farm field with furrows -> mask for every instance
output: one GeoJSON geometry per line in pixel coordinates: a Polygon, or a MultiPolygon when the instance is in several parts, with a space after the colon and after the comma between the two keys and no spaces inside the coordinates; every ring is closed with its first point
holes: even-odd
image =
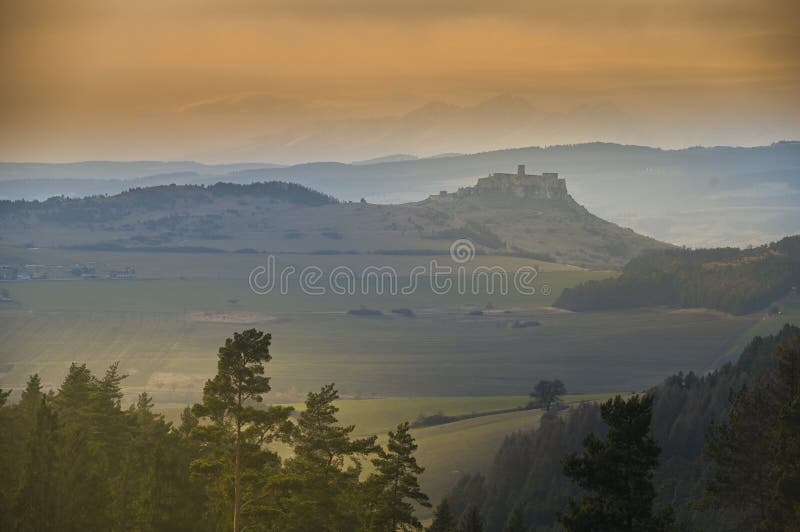
{"type": "MultiPolygon", "coordinates": [[[[447,296],[437,299],[431,294],[417,294],[408,298],[385,296],[322,297],[282,295],[255,296],[241,282],[223,279],[197,284],[179,279],[152,281],[50,281],[6,284],[18,304],[0,309],[0,387],[20,388],[29,374],[39,371],[46,386],[57,386],[71,361],[86,362],[97,372],[116,360],[127,377],[126,393],[151,392],[159,403],[183,404],[197,399],[206,379],[214,373],[217,347],[235,331],[253,326],[273,333],[273,360],[269,365],[275,401],[293,401],[326,382],[335,382],[345,397],[525,394],[534,379],[560,377],[572,391],[588,393],[640,389],[658,381],[666,372],[709,369],[758,318],[700,310],[643,309],[595,313],[572,313],[549,308],[546,296],[447,296]],[[382,316],[353,316],[347,311],[363,307],[381,310],[382,316]],[[391,313],[398,307],[412,309],[413,318],[391,313]]],[[[555,277],[572,272],[551,272],[555,277]]]]}

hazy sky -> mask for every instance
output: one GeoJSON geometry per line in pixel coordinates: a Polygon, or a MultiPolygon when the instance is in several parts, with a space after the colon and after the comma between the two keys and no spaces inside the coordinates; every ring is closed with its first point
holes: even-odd
{"type": "Polygon", "coordinates": [[[800,3],[796,0],[609,0],[402,0],[0,0],[0,160],[165,159],[294,161],[324,158],[343,160],[397,152],[433,153],[599,139],[669,146],[704,144],[759,144],[800,135],[800,3]]]}

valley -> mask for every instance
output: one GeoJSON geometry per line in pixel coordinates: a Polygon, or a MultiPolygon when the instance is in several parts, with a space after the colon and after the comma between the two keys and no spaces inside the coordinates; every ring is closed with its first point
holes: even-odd
{"type": "MultiPolygon", "coordinates": [[[[784,322],[800,319],[796,298],[791,293],[765,310],[757,302],[736,315],[679,302],[676,289],[667,290],[661,306],[639,304],[654,288],[637,280],[661,279],[660,270],[682,272],[695,255],[597,218],[572,198],[563,179],[554,174],[531,176],[521,167],[516,174],[493,174],[455,192],[443,191],[419,202],[393,205],[345,202],[296,185],[275,182],[250,185],[174,186],[137,189],[116,196],[0,204],[0,214],[9,228],[0,241],[3,298],[0,305],[0,389],[21,391],[29,375],[39,374],[44,389],[58,389],[72,362],[83,363],[97,375],[118,361],[123,405],[133,404],[143,391],[156,402],[156,411],[178,426],[184,405],[200,402],[204,384],[215,372],[218,345],[236,331],[254,328],[272,333],[268,405],[291,405],[302,411],[305,394],[333,381],[340,394],[338,420],[354,427],[354,437],[377,435],[381,444],[398,423],[436,414],[455,418],[441,425],[413,427],[422,489],[435,501],[448,494],[463,475],[489,473],[509,434],[530,433],[540,422],[543,410],[522,408],[537,380],[559,378],[567,385],[565,420],[578,404],[644,391],[679,371],[703,375],[734,359],[754,335],[777,331],[784,322]],[[353,291],[335,291],[334,273],[350,272],[353,291]],[[450,267],[446,292],[433,282],[435,268],[450,267]],[[254,274],[281,276],[275,287],[263,292],[254,274]],[[318,294],[301,283],[302,272],[317,271],[318,294]],[[514,283],[518,271],[532,271],[527,293],[514,283]],[[590,297],[602,289],[598,309],[590,297]],[[508,290],[492,274],[504,274],[508,290]]],[[[776,249],[701,251],[698,256],[727,257],[730,263],[709,263],[740,283],[776,262],[789,273],[773,293],[783,293],[795,273],[780,250],[795,245],[789,240],[776,249]]],[[[286,459],[292,451],[282,443],[271,447],[286,459]]],[[[430,519],[432,510],[418,507],[419,518],[430,519]]],[[[709,269],[709,280],[720,277],[709,269]]],[[[374,470],[367,463],[364,477],[374,470]]]]}
{"type": "MultiPolygon", "coordinates": [[[[127,378],[125,391],[130,397],[146,389],[162,404],[195,402],[215,363],[216,346],[234,331],[253,326],[273,333],[274,359],[268,368],[274,385],[270,401],[294,401],[326,382],[336,382],[345,397],[450,395],[525,394],[536,378],[559,377],[576,393],[627,391],[646,388],[665,374],[680,370],[707,371],[734,341],[760,318],[753,316],[737,317],[716,312],[649,309],[574,314],[548,307],[553,296],[496,297],[452,295],[441,300],[431,293],[406,297],[385,295],[368,297],[258,296],[249,292],[244,280],[82,281],[47,281],[6,284],[19,306],[0,310],[2,346],[0,387],[19,388],[30,373],[39,372],[47,386],[57,386],[72,359],[86,362],[97,371],[118,359],[127,378]],[[384,310],[385,316],[361,317],[346,314],[348,310],[362,306],[384,310]],[[389,313],[391,308],[410,307],[416,315],[412,319],[389,313]],[[536,327],[512,328],[515,321],[538,321],[536,327]],[[477,316],[469,313],[491,302],[494,309],[477,316]],[[227,315],[244,317],[244,324],[222,318],[227,315]]],[[[541,273],[557,287],[576,283],[581,276],[567,272],[541,273]]]]}

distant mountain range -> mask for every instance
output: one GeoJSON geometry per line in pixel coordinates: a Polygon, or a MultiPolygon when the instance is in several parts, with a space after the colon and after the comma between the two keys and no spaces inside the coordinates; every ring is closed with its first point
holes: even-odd
{"type": "MultiPolygon", "coordinates": [[[[96,194],[115,194],[129,188],[169,184],[210,184],[221,181],[239,183],[274,180],[299,183],[346,200],[366,199],[381,204],[420,200],[443,189],[452,191],[494,171],[509,171],[521,163],[537,171],[556,171],[568,180],[574,198],[600,216],[662,240],[693,246],[744,245],[764,242],[800,232],[800,142],[781,142],[757,148],[717,147],[674,150],[603,143],[510,149],[480,153],[422,158],[401,154],[352,163],[316,162],[287,166],[257,163],[210,165],[192,162],[89,162],[66,164],[0,163],[0,199],[43,199],[56,195],[79,197],[96,194]]],[[[429,113],[449,113],[448,107],[434,106],[429,113]]]]}
{"type": "MultiPolygon", "coordinates": [[[[552,99],[529,95],[501,93],[467,104],[439,101],[420,102],[418,107],[388,110],[382,112],[344,113],[340,109],[306,105],[299,101],[281,101],[279,105],[268,97],[263,114],[256,114],[258,105],[246,106],[252,111],[238,114],[240,127],[223,135],[212,145],[189,147],[199,157],[229,161],[263,160],[299,162],[313,160],[360,161],[391,153],[410,154],[426,157],[441,153],[471,153],[538,145],[561,145],[588,142],[599,138],[622,144],[669,146],[763,144],[765,140],[797,138],[798,129],[789,116],[774,117],[767,112],[743,109],[734,115],[720,116],[706,106],[701,113],[679,108],[669,117],[627,103],[619,105],[608,98],[580,98],[570,104],[553,105],[552,99]]],[[[228,101],[221,100],[183,111],[194,118],[208,120],[231,111],[228,101]]]]}

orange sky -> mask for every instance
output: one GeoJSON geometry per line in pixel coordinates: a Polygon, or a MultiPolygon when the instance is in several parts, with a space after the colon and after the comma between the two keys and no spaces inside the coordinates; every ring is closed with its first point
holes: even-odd
{"type": "MultiPolygon", "coordinates": [[[[800,2],[791,1],[737,0],[724,1],[568,0],[543,2],[527,0],[409,0],[394,2],[382,0],[0,0],[0,115],[0,160],[163,159],[233,160],[242,158],[285,162],[322,157],[342,159],[426,148],[413,140],[419,132],[398,117],[434,100],[468,108],[500,94],[521,98],[542,113],[564,113],[588,105],[610,105],[629,121],[610,129],[608,121],[580,115],[555,141],[616,140],[666,145],[734,143],[750,144],[800,136],[800,2]],[[367,143],[377,130],[386,141],[367,143]],[[339,132],[335,139],[323,137],[326,130],[339,132]],[[691,122],[692,134],[680,131],[691,122]]],[[[546,133],[533,125],[504,142],[520,145],[549,142],[546,133]]],[[[495,147],[478,134],[459,145],[433,143],[430,148],[463,151],[495,147]]]]}

